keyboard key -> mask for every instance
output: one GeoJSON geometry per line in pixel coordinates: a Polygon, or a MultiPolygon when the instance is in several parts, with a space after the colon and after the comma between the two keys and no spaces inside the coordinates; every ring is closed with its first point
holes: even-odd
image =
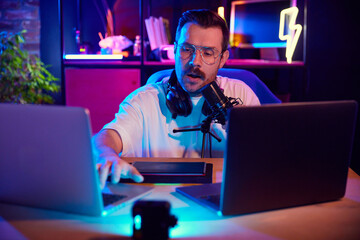
{"type": "Polygon", "coordinates": [[[128,196],[125,195],[111,194],[106,193],[102,193],[102,195],[104,206],[107,206],[116,202],[128,196]]]}

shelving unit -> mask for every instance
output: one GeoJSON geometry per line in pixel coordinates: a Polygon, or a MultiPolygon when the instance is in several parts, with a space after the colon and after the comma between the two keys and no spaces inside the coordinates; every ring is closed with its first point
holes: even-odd
{"type": "MultiPolygon", "coordinates": [[[[141,56],[139,60],[131,61],[126,59],[120,60],[102,60],[88,59],[84,60],[68,59],[62,59],[63,92],[65,95],[65,104],[75,106],[80,106],[89,108],[91,112],[96,112],[93,99],[95,93],[88,89],[107,89],[100,98],[104,103],[113,101],[116,94],[121,95],[116,100],[116,106],[129,94],[135,89],[145,84],[149,76],[157,71],[174,67],[174,61],[170,62],[148,61],[147,52],[144,46],[141,50],[141,56]],[[110,88],[104,87],[104,84],[114,84],[129,89],[126,91],[118,92],[119,88],[110,88]],[[79,84],[70,84],[73,88],[70,93],[65,86],[69,86],[68,80],[82,82],[83,85],[79,84]],[[83,98],[80,102],[76,96],[82,93],[83,98]],[[113,73],[117,79],[111,79],[109,72],[113,73]],[[106,76],[107,81],[102,81],[102,76],[106,76]],[[86,88],[89,95],[83,93],[86,88]],[[95,70],[96,74],[94,76],[92,70],[95,70]],[[83,101],[84,98],[88,98],[88,101],[83,101]],[[87,83],[92,85],[84,87],[87,83]],[[69,94],[76,95],[70,97],[69,94]],[[75,78],[82,78],[78,80],[75,78]]],[[[300,86],[299,99],[306,90],[307,84],[305,80],[305,65],[304,61],[293,61],[290,65],[285,61],[273,61],[257,59],[229,59],[224,67],[227,68],[241,68],[251,70],[261,78],[269,87],[272,91],[276,93],[280,80],[280,76],[286,79],[288,75],[287,88],[294,88],[295,85],[300,86]]],[[[147,36],[144,20],[152,15],[159,16],[163,13],[173,18],[180,17],[181,12],[193,8],[217,8],[217,4],[222,4],[225,8],[225,13],[230,14],[231,0],[224,0],[220,2],[210,1],[193,1],[187,0],[182,1],[174,0],[170,1],[160,0],[156,1],[146,0],[139,0],[138,9],[132,9],[138,13],[139,30],[143,47],[147,36]],[[168,9],[173,9],[173,12],[169,13],[168,9]]],[[[64,0],[60,0],[60,4],[67,4],[61,7],[62,19],[61,27],[62,45],[63,56],[68,53],[73,53],[76,46],[74,34],[69,33],[80,26],[83,31],[82,37],[85,41],[90,37],[85,35],[91,30],[93,35],[97,22],[86,21],[87,25],[80,22],[84,19],[77,15],[80,14],[82,17],[91,15],[90,13],[82,14],[79,8],[78,1],[64,0]]],[[[112,120],[109,114],[106,118],[92,119],[99,126],[112,120]]],[[[171,25],[172,36],[175,36],[177,21],[172,21],[171,25]]],[[[87,6],[85,10],[94,11],[92,6],[87,6]]],[[[112,3],[117,0],[108,0],[112,3]]]]}
{"type": "MultiPolygon", "coordinates": [[[[173,19],[180,17],[181,12],[193,8],[216,8],[222,4],[225,8],[227,22],[230,22],[230,8],[233,1],[229,0],[215,1],[183,1],[179,2],[174,0],[170,1],[158,0],[159,1],[145,0],[139,0],[137,4],[131,3],[139,9],[132,9],[133,15],[137,14],[139,23],[139,33],[141,37],[142,46],[145,46],[144,40],[147,39],[147,35],[144,20],[152,15],[160,16],[165,14],[165,18],[173,18],[171,22],[171,28],[172,36],[174,36],[177,22],[173,19]]],[[[145,77],[152,74],[150,66],[156,67],[156,69],[173,67],[175,63],[169,62],[166,63],[147,60],[148,51],[143,47],[141,50],[141,58],[137,61],[117,60],[74,60],[62,59],[63,68],[74,67],[87,67],[91,68],[95,67],[116,68],[139,68],[141,72],[141,84],[144,84],[146,81],[145,77]]],[[[62,32],[63,40],[63,56],[69,51],[74,51],[75,47],[75,43],[74,32],[72,35],[67,31],[79,28],[85,33],[80,35],[84,41],[88,41],[89,36],[83,35],[90,31],[86,29],[86,21],[80,18],[91,14],[89,13],[83,13],[85,10],[80,6],[81,2],[68,0],[59,0],[63,5],[66,4],[66,8],[62,7],[62,15],[67,17],[62,23],[63,33],[62,32]]],[[[256,68],[256,69],[263,68],[289,68],[289,69],[302,67],[305,65],[304,61],[294,61],[291,65],[283,61],[270,61],[258,59],[229,59],[225,66],[229,68],[245,68],[249,69],[256,68]]],[[[119,0],[108,0],[110,3],[119,5],[124,4],[119,0]]],[[[93,28],[99,21],[99,19],[96,23],[90,22],[87,24],[93,28]]],[[[86,6],[94,11],[92,6],[86,6]]],[[[269,0],[263,0],[269,2],[269,0]]]]}

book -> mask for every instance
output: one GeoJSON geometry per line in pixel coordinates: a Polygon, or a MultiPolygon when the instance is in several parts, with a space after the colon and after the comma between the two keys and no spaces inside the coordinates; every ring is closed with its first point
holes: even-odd
{"type": "Polygon", "coordinates": [[[150,44],[150,47],[152,51],[158,48],[163,45],[168,45],[169,43],[169,32],[170,34],[169,27],[169,22],[167,19],[160,17],[158,18],[151,16],[149,18],[145,19],[145,25],[149,40],[150,44]]]}
{"type": "Polygon", "coordinates": [[[151,17],[149,19],[145,19],[145,24],[147,32],[148,38],[149,38],[150,46],[151,50],[153,50],[157,48],[156,43],[155,34],[154,30],[153,21],[151,17]]]}

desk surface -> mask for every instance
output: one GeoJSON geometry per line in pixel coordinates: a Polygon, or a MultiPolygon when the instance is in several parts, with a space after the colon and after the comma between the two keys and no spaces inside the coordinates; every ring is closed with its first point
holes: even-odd
{"type": "MultiPolygon", "coordinates": [[[[175,192],[176,185],[156,185],[153,191],[144,199],[165,200],[171,201],[172,213],[178,217],[178,225],[170,231],[172,239],[273,239],[360,239],[360,177],[350,169],[345,197],[341,200],[324,203],[244,215],[233,217],[219,217],[213,212],[180,195],[175,192]]],[[[90,217],[6,204],[0,204],[0,239],[130,239],[132,232],[131,203],[110,216],[100,218],[90,217]]],[[[222,159],[203,159],[206,162],[214,163],[214,182],[220,182],[222,177],[222,159]]],[[[144,161],[184,161],[184,159],[140,159],[144,161]]],[[[186,159],[186,161],[199,161],[199,159],[186,159]]],[[[139,159],[127,158],[131,162],[139,159]]]]}

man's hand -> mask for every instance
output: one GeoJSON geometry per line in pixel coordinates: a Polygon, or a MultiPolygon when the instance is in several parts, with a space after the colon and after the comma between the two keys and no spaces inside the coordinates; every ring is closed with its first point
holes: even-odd
{"type": "Polygon", "coordinates": [[[121,178],[130,178],[136,182],[143,182],[143,176],[139,173],[137,169],[125,161],[120,158],[117,154],[113,153],[105,154],[103,153],[98,156],[97,167],[99,175],[101,188],[104,188],[109,174],[111,174],[111,183],[118,183],[121,178]]]}
{"type": "Polygon", "coordinates": [[[119,157],[119,154],[122,150],[122,140],[120,136],[116,131],[112,130],[102,130],[94,136],[92,140],[94,151],[95,156],[100,179],[101,188],[104,188],[105,186],[108,175],[111,174],[111,179],[112,183],[118,183],[120,180],[120,178],[130,178],[137,182],[143,182],[143,176],[139,173],[137,169],[119,157]]]}

